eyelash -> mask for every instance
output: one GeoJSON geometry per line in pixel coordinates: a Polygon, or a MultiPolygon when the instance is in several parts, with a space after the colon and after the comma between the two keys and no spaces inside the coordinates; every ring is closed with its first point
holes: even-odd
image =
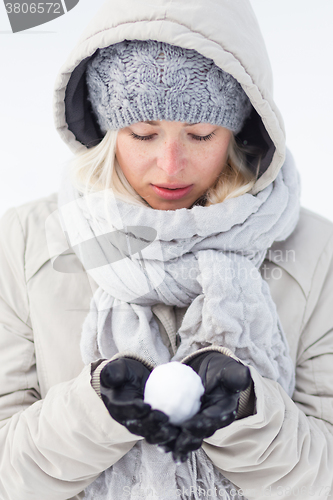
{"type": "Polygon", "coordinates": [[[138,140],[145,141],[150,140],[153,136],[154,135],[144,136],[140,136],[132,132],[131,131],[131,136],[136,139],[138,140]]]}
{"type": "Polygon", "coordinates": [[[206,136],[198,136],[192,135],[193,138],[198,141],[204,141],[211,140],[214,134],[215,136],[215,134],[213,131],[212,133],[206,136]]]}
{"type": "MultiPolygon", "coordinates": [[[[197,141],[207,141],[212,139],[213,135],[215,135],[215,133],[213,131],[212,133],[206,136],[198,136],[191,134],[192,138],[197,141]]],[[[140,136],[132,132],[131,131],[131,136],[135,139],[142,141],[146,141],[150,140],[153,136],[154,135],[144,136],[140,136]]]]}

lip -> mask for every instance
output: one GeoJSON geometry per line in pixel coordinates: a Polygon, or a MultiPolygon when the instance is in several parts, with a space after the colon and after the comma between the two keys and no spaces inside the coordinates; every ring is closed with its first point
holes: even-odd
{"type": "Polygon", "coordinates": [[[152,184],[151,186],[156,194],[160,197],[167,200],[177,200],[182,198],[188,194],[192,189],[194,185],[182,185],[178,184],[172,185],[165,184],[157,186],[152,184]]]}

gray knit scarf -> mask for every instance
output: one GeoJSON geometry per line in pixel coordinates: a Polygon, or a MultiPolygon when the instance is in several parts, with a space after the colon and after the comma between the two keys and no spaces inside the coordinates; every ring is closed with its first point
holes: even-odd
{"type": "MultiPolygon", "coordinates": [[[[84,196],[76,190],[65,175],[59,194],[59,210],[62,227],[73,248],[86,270],[99,286],[91,301],[90,310],[83,326],[81,346],[82,357],[85,365],[99,358],[110,358],[119,352],[131,351],[156,365],[170,361],[170,354],[161,337],[150,307],[158,303],[181,307],[188,306],[181,326],[178,332],[181,342],[174,359],[178,360],[200,348],[215,344],[228,347],[243,361],[252,366],[263,376],[278,382],[291,397],[294,387],[294,368],[288,352],[288,346],[267,284],[261,277],[259,269],[272,242],[286,239],[295,228],[299,215],[299,177],[289,152],[285,163],[274,182],[256,195],[247,194],[207,207],[198,206],[172,211],[155,210],[148,207],[139,207],[115,198],[112,189],[84,196]]],[[[201,448],[184,463],[176,466],[169,454],[162,453],[155,447],[141,439],[124,457],[104,472],[85,491],[85,499],[110,500],[115,498],[173,500],[201,499],[200,491],[210,491],[211,499],[238,499],[230,489],[234,486],[213,465],[201,448]]]]}

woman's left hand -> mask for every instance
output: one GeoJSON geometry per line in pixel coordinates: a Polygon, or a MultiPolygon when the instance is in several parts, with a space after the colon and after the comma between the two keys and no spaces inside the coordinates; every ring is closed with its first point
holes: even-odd
{"type": "Polygon", "coordinates": [[[100,376],[100,387],[102,399],[112,418],[124,426],[132,433],[144,437],[148,443],[153,444],[164,445],[171,441],[175,441],[180,432],[179,428],[169,423],[169,416],[158,410],[152,410],[150,405],[143,402],[145,383],[151,372],[144,364],[137,360],[129,358],[119,358],[108,363],[102,370],[100,376]]]}
{"type": "Polygon", "coordinates": [[[173,458],[177,461],[184,461],[187,459],[189,452],[196,450],[201,446],[203,439],[211,436],[219,429],[230,425],[236,418],[240,392],[246,389],[251,384],[252,380],[250,374],[249,368],[234,359],[219,352],[210,351],[199,355],[188,363],[200,376],[205,389],[200,410],[196,415],[182,424],[180,433],[176,440],[164,446],[165,451],[172,451],[173,458]]]}

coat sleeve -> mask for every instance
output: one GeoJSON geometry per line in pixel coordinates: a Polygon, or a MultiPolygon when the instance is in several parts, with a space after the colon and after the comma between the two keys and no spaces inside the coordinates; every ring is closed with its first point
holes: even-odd
{"type": "Polygon", "coordinates": [[[1,500],[34,500],[38,499],[61,500],[82,498],[82,491],[102,472],[122,457],[139,439],[112,419],[91,385],[91,366],[87,366],[75,379],[52,386],[45,398],[41,400],[36,366],[33,331],[29,316],[29,306],[24,275],[25,244],[23,232],[15,209],[11,209],[0,219],[0,496],[1,500]]]}
{"type": "Polygon", "coordinates": [[[256,406],[256,413],[218,431],[203,444],[203,448],[214,464],[220,468],[225,476],[233,482],[244,496],[250,500],[291,498],[314,499],[328,499],[333,497],[333,265],[332,261],[333,241],[330,241],[322,254],[317,266],[305,314],[298,352],[296,370],[296,387],[292,400],[277,383],[261,377],[255,369],[250,368],[254,386],[256,406]]]}

